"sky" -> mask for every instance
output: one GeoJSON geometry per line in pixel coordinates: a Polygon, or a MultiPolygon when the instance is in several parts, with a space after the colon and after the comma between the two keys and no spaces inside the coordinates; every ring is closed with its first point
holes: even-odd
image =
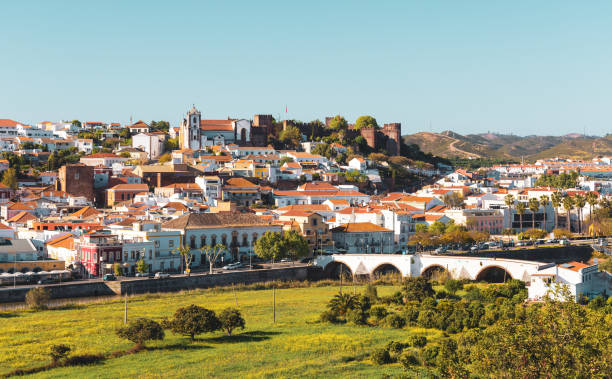
{"type": "Polygon", "coordinates": [[[392,1],[238,1],[32,1],[1,1],[2,29],[0,36],[0,117],[28,123],[74,119],[125,123],[131,120],[169,120],[174,127],[193,104],[203,112],[203,118],[252,118],[253,114],[271,114],[275,117],[307,121],[340,114],[351,122],[364,113],[374,116],[379,123],[402,122],[402,133],[451,130],[462,134],[491,132],[521,135],[560,135],[577,132],[596,136],[612,132],[612,109],[609,105],[612,86],[612,2],[594,0],[586,2],[557,0],[527,1],[458,1],[454,0],[392,1]]]}

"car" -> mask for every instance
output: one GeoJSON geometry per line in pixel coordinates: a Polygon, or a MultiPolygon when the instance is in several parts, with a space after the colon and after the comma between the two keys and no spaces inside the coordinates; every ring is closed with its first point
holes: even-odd
{"type": "Polygon", "coordinates": [[[103,277],[103,281],[115,281],[117,279],[115,275],[113,274],[105,274],[103,277]]]}
{"type": "Polygon", "coordinates": [[[149,277],[152,275],[148,273],[137,273],[136,272],[135,277],[149,277]]]}
{"type": "Polygon", "coordinates": [[[447,251],[446,247],[442,246],[440,247],[439,247],[433,252],[436,254],[442,254],[446,252],[447,251]]]}
{"type": "Polygon", "coordinates": [[[562,239],[558,241],[560,242],[559,243],[564,246],[568,246],[570,245],[570,241],[566,239],[562,239]]]}
{"type": "Polygon", "coordinates": [[[545,242],[548,244],[553,244],[559,242],[555,239],[549,239],[545,242]]]}
{"type": "Polygon", "coordinates": [[[245,266],[246,268],[251,270],[258,269],[263,269],[263,266],[258,264],[251,264],[253,265],[249,265],[245,266]]]}
{"type": "Polygon", "coordinates": [[[227,270],[234,270],[242,267],[242,263],[238,262],[234,262],[236,263],[231,263],[226,265],[222,267],[222,269],[227,270]]]}
{"type": "Polygon", "coordinates": [[[284,263],[292,262],[292,260],[288,258],[284,258],[279,262],[284,263]]]}
{"type": "Polygon", "coordinates": [[[36,283],[41,284],[50,284],[58,282],[53,278],[44,278],[42,279],[41,279],[36,283]]]}
{"type": "Polygon", "coordinates": [[[475,252],[479,250],[479,246],[477,245],[473,245],[470,249],[471,252],[475,252]]]}
{"type": "Polygon", "coordinates": [[[162,272],[156,272],[154,276],[155,279],[162,279],[169,278],[170,276],[170,274],[162,272]]]}

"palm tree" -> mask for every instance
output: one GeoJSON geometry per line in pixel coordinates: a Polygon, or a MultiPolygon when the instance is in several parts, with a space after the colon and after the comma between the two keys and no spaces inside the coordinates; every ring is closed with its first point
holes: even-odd
{"type": "Polygon", "coordinates": [[[567,224],[567,229],[570,233],[571,231],[571,223],[570,219],[571,211],[573,208],[574,204],[573,199],[569,196],[565,196],[562,201],[563,207],[564,208],[566,212],[567,224]]]}
{"type": "Polygon", "coordinates": [[[577,193],[574,197],[574,203],[578,212],[578,229],[579,233],[582,233],[582,211],[584,207],[586,204],[586,200],[585,196],[578,194],[577,193]]]}
{"type": "Polygon", "coordinates": [[[551,194],[551,202],[553,206],[554,210],[554,228],[557,228],[558,224],[558,216],[557,211],[562,202],[562,197],[560,193],[559,192],[555,192],[551,194]]]}
{"type": "Polygon", "coordinates": [[[528,202],[528,207],[532,214],[532,229],[535,229],[535,221],[536,213],[540,208],[540,204],[537,198],[530,198],[528,202]]]}
{"type": "Polygon", "coordinates": [[[344,315],[350,310],[354,308],[359,304],[359,300],[357,296],[349,294],[344,294],[340,293],[335,295],[328,303],[328,308],[332,311],[337,313],[340,315],[344,315]]]}
{"type": "Polygon", "coordinates": [[[510,228],[512,229],[513,220],[512,209],[513,206],[515,201],[514,198],[515,197],[511,194],[507,194],[504,198],[504,201],[507,207],[508,207],[510,218],[511,218],[510,223],[510,228]]]}
{"type": "Polygon", "coordinates": [[[190,276],[190,266],[192,262],[193,258],[193,256],[191,253],[191,248],[186,245],[182,245],[177,248],[171,251],[174,254],[178,254],[182,257],[181,261],[184,262],[184,271],[188,272],[187,273],[187,276],[190,276]]]}
{"type": "Polygon", "coordinates": [[[592,217],[592,212],[593,208],[598,202],[598,196],[595,192],[591,192],[591,191],[586,194],[586,200],[589,204],[590,207],[589,212],[589,219],[593,218],[592,217]]]}
{"type": "Polygon", "coordinates": [[[543,196],[542,194],[539,200],[540,203],[543,208],[544,221],[543,226],[543,230],[547,231],[546,222],[546,209],[550,201],[548,196],[544,194],[543,196]]]}
{"type": "Polygon", "coordinates": [[[517,214],[519,214],[520,225],[520,229],[521,233],[523,230],[523,226],[522,221],[523,223],[522,217],[525,212],[526,208],[526,207],[525,203],[519,202],[518,202],[515,207],[517,214]]]}

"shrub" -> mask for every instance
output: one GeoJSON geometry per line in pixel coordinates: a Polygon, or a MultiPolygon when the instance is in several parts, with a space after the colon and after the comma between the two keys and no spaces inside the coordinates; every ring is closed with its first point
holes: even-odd
{"type": "Polygon", "coordinates": [[[375,303],[378,298],[377,290],[376,286],[375,286],[371,284],[367,284],[365,288],[364,295],[362,296],[367,297],[370,301],[370,303],[375,303]]]}
{"type": "Polygon", "coordinates": [[[50,353],[49,353],[51,357],[53,362],[56,363],[61,360],[67,357],[71,349],[69,346],[62,344],[54,345],[56,344],[52,345],[51,345],[50,349],[50,353]]]}
{"type": "Polygon", "coordinates": [[[50,295],[49,291],[45,288],[41,287],[37,287],[32,289],[27,292],[25,300],[27,305],[31,308],[37,310],[46,309],[50,299],[50,295]]]}
{"type": "Polygon", "coordinates": [[[219,320],[221,324],[221,329],[225,330],[229,336],[232,332],[236,328],[244,329],[245,325],[245,320],[241,315],[240,311],[234,308],[225,308],[219,315],[219,320]]]}
{"type": "Polygon", "coordinates": [[[345,293],[338,293],[332,298],[328,304],[328,308],[332,311],[336,312],[338,315],[342,316],[346,314],[349,310],[354,308],[359,305],[359,299],[357,296],[345,293]]]}
{"type": "Polygon", "coordinates": [[[339,323],[343,322],[342,321],[339,317],[338,313],[332,310],[329,310],[322,312],[319,318],[321,322],[327,322],[335,324],[339,323]]]}
{"type": "Polygon", "coordinates": [[[347,321],[351,322],[357,325],[367,325],[368,313],[361,309],[351,309],[347,314],[347,321]]]}
{"type": "Polygon", "coordinates": [[[452,294],[454,294],[459,290],[463,288],[463,284],[461,281],[453,279],[448,279],[444,286],[446,290],[447,291],[452,294]]]}
{"type": "Polygon", "coordinates": [[[396,361],[403,351],[407,346],[403,343],[395,341],[390,341],[385,347],[386,350],[389,351],[390,356],[393,361],[396,361]]]}
{"type": "Polygon", "coordinates": [[[370,315],[378,321],[382,320],[386,317],[388,313],[387,309],[383,306],[378,305],[380,306],[375,306],[370,308],[370,315]]]}
{"type": "Polygon", "coordinates": [[[421,352],[422,359],[423,363],[427,366],[435,366],[436,359],[438,355],[439,349],[439,347],[435,345],[429,345],[431,346],[426,346],[421,352]]]}
{"type": "Polygon", "coordinates": [[[410,336],[407,342],[409,346],[416,347],[424,347],[427,343],[427,338],[424,336],[410,336]]]}
{"type": "Polygon", "coordinates": [[[392,363],[392,360],[388,350],[387,350],[383,348],[380,348],[373,350],[370,356],[373,362],[379,365],[383,365],[385,364],[392,363]]]}
{"type": "Polygon", "coordinates": [[[396,313],[392,313],[388,315],[387,315],[384,320],[384,325],[388,327],[393,328],[399,329],[404,327],[406,323],[406,320],[398,314],[396,313]]]}
{"type": "Polygon", "coordinates": [[[416,322],[419,315],[419,310],[418,305],[407,305],[405,309],[403,311],[403,315],[407,322],[416,322]]]}
{"type": "Polygon", "coordinates": [[[116,333],[120,337],[128,340],[134,343],[138,346],[142,346],[146,341],[153,340],[162,340],[164,337],[164,330],[160,324],[150,319],[143,318],[139,318],[127,324],[129,326],[118,329],[116,333]]]}
{"type": "Polygon", "coordinates": [[[63,365],[67,366],[90,365],[104,360],[105,356],[102,354],[84,354],[82,355],[78,355],[70,357],[66,359],[63,365]]]}
{"type": "Polygon", "coordinates": [[[407,369],[413,366],[418,365],[419,361],[415,353],[411,351],[407,351],[403,353],[399,356],[398,360],[402,365],[403,367],[407,369]]]}
{"type": "Polygon", "coordinates": [[[167,320],[162,323],[165,329],[169,329],[174,333],[189,336],[192,341],[195,339],[195,336],[203,333],[216,331],[222,326],[214,311],[192,304],[189,306],[177,309],[172,320],[167,320]]]}
{"type": "Polygon", "coordinates": [[[403,291],[404,295],[407,301],[421,301],[426,298],[434,295],[434,291],[430,282],[426,278],[422,277],[411,277],[406,279],[404,284],[403,291]]]}

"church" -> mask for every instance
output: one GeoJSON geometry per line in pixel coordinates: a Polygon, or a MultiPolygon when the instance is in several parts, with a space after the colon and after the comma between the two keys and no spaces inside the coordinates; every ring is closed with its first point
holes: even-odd
{"type": "Polygon", "coordinates": [[[210,120],[202,120],[201,113],[194,106],[186,115],[181,122],[179,133],[179,145],[181,149],[187,149],[198,150],[206,148],[207,146],[232,144],[245,145],[250,144],[251,128],[251,121],[244,119],[210,120]]]}

